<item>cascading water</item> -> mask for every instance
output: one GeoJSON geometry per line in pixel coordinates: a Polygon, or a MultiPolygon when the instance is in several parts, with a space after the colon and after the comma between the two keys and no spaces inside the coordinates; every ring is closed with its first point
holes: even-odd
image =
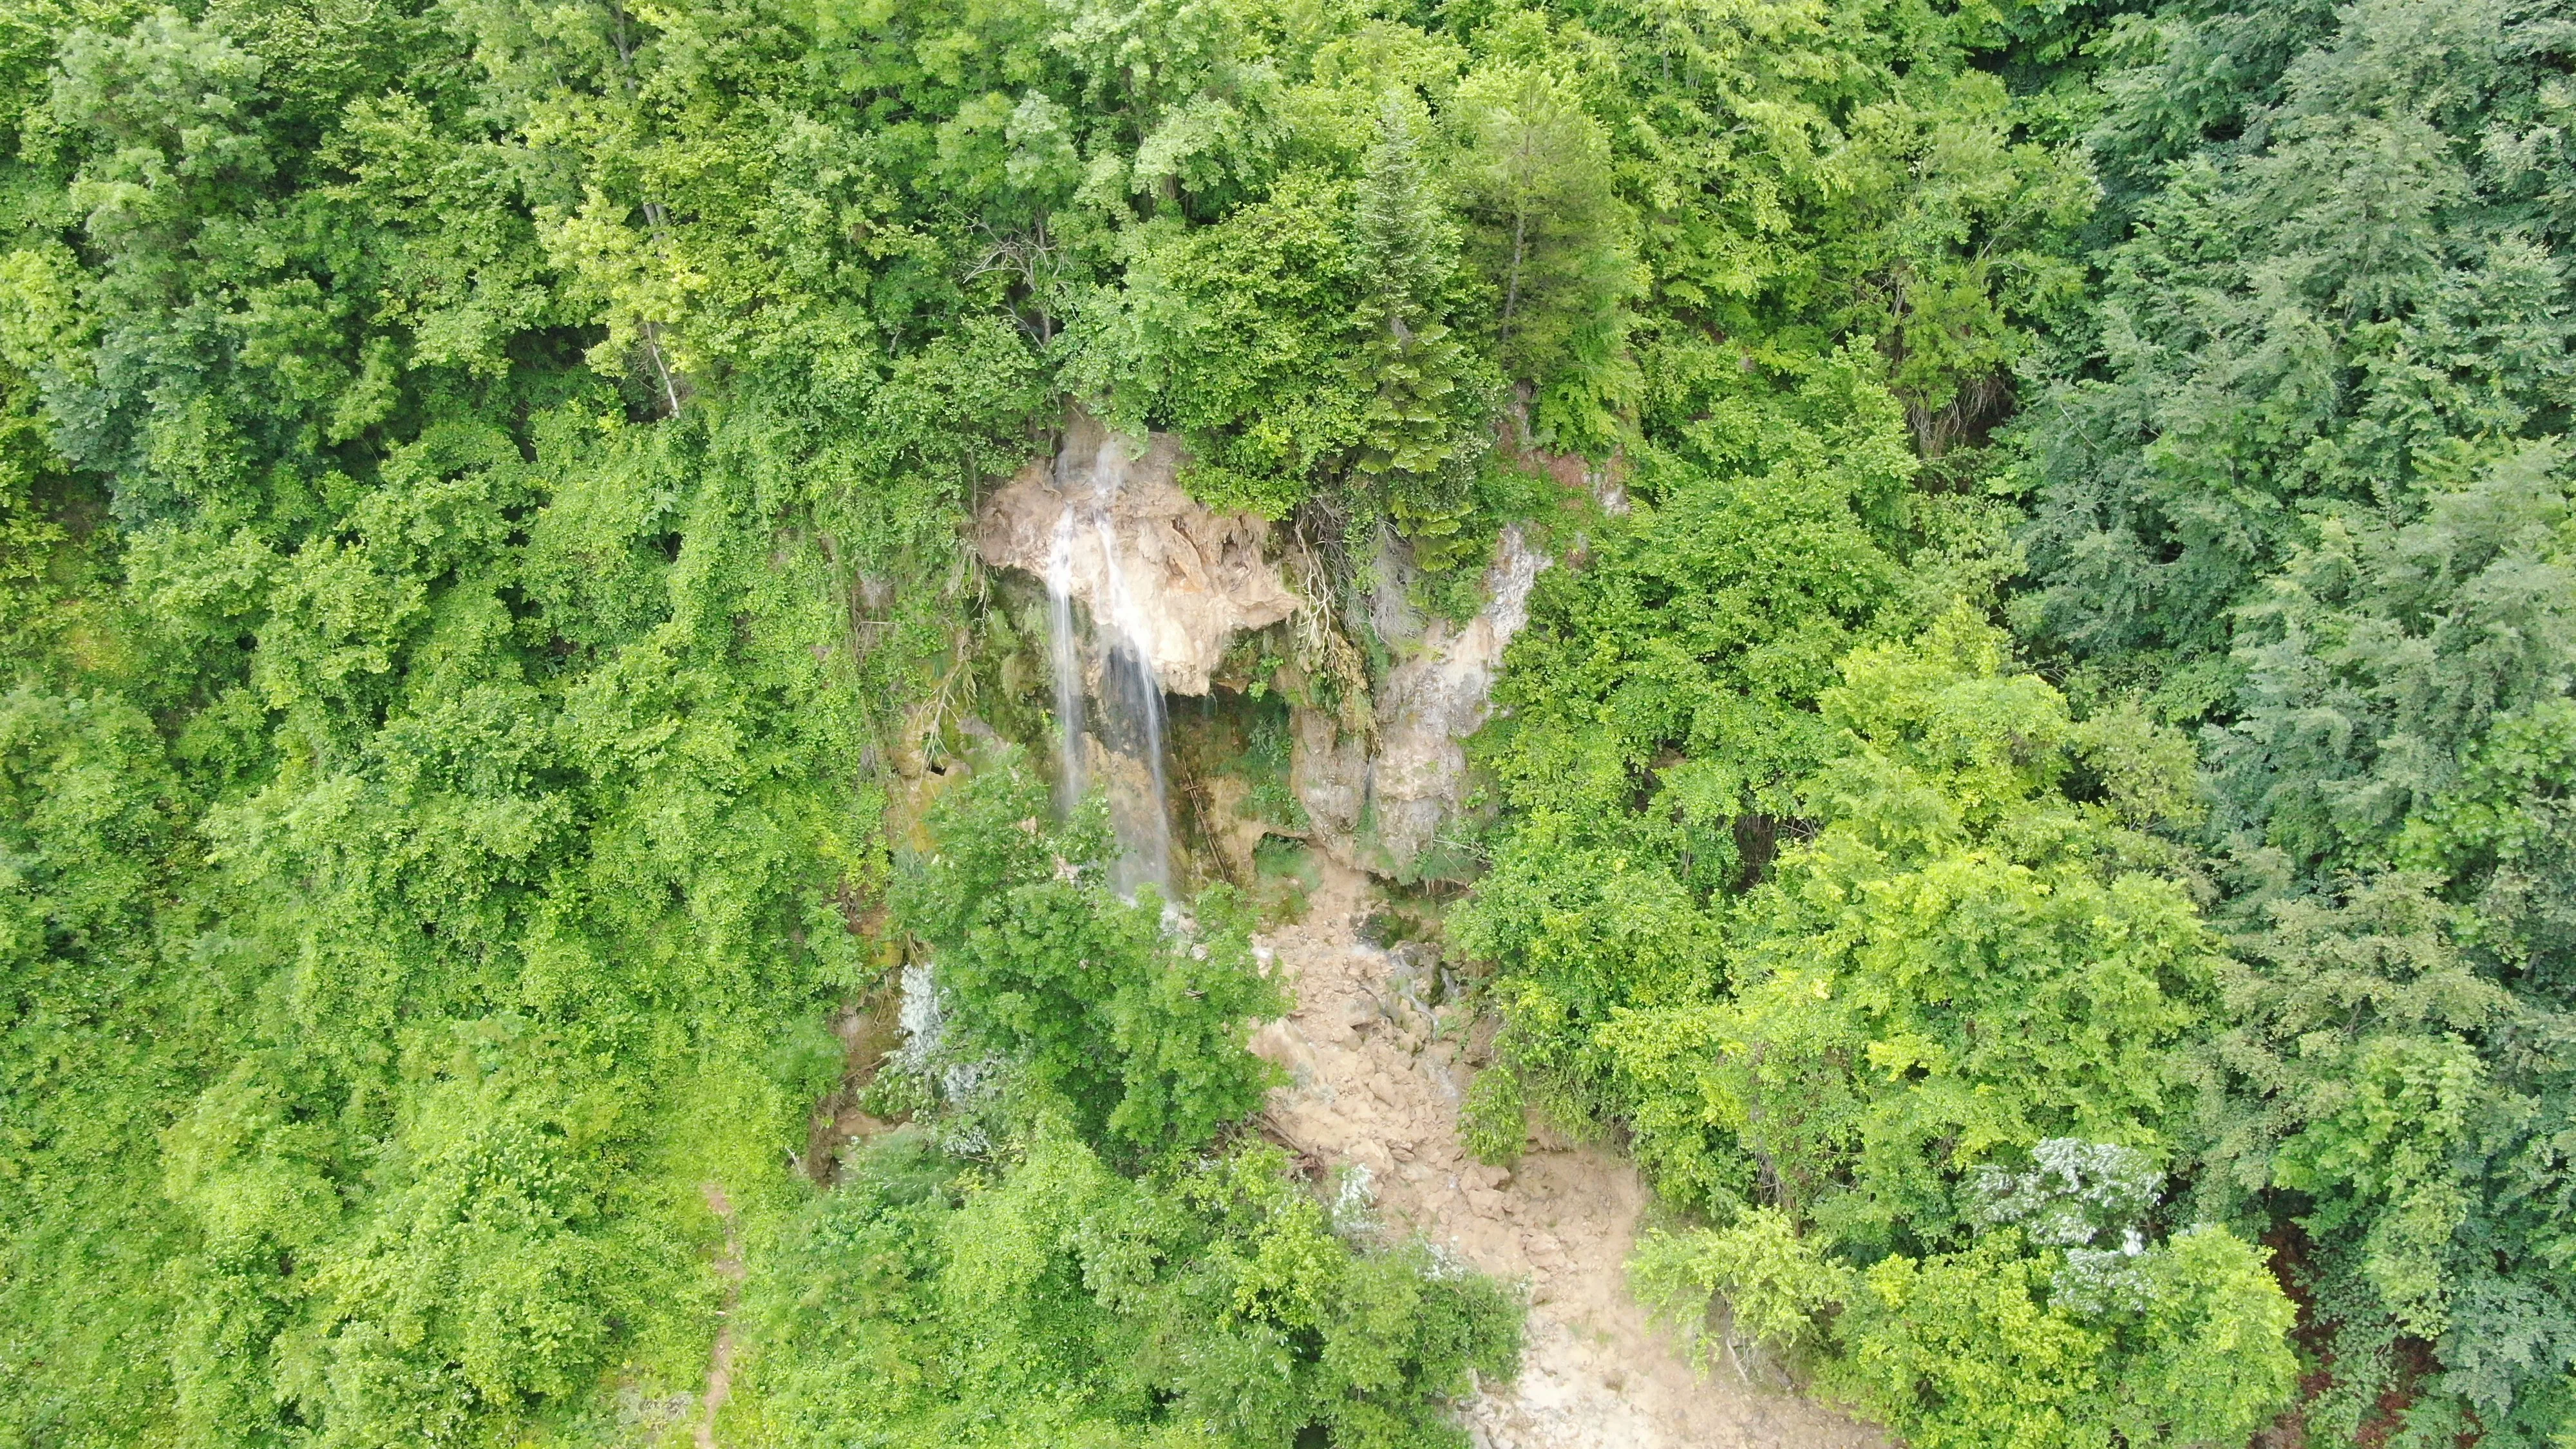
{"type": "Polygon", "coordinates": [[[1060,460],[1057,486],[1063,502],[1050,542],[1046,576],[1050,614],[1050,655],[1062,762],[1060,783],[1067,809],[1084,797],[1092,775],[1087,735],[1095,728],[1105,756],[1097,773],[1107,793],[1112,826],[1122,851],[1114,873],[1121,893],[1131,897],[1141,885],[1153,884],[1168,903],[1171,899],[1171,835],[1164,750],[1165,722],[1163,693],[1147,642],[1150,627],[1132,590],[1110,510],[1124,479],[1126,459],[1119,440],[1110,435],[1079,478],[1060,460]],[[1098,589],[1092,623],[1098,658],[1098,698],[1087,701],[1085,664],[1072,610],[1083,543],[1096,549],[1098,589]]]}
{"type": "Polygon", "coordinates": [[[1104,722],[1115,721],[1127,753],[1143,760],[1146,789],[1142,800],[1112,798],[1112,816],[1126,848],[1120,866],[1120,889],[1130,896],[1142,884],[1153,883],[1167,903],[1171,898],[1168,788],[1164,759],[1165,714],[1161,685],[1144,644],[1144,631],[1106,512],[1093,518],[1106,576],[1111,628],[1103,643],[1104,722]]]}
{"type": "Polygon", "coordinates": [[[1074,510],[1068,506],[1060,513],[1052,536],[1045,580],[1049,598],[1049,643],[1060,751],[1059,805],[1068,814],[1087,793],[1083,678],[1072,609],[1072,566],[1076,531],[1074,510]]]}

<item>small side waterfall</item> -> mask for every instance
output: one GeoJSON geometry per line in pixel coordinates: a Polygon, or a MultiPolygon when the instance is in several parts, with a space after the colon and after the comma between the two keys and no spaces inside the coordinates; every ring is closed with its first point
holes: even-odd
{"type": "Polygon", "coordinates": [[[1109,435],[1085,468],[1072,455],[1059,459],[1057,481],[1062,506],[1050,537],[1045,578],[1049,597],[1049,642],[1061,763],[1060,787],[1066,809],[1081,801],[1096,774],[1107,793],[1112,826],[1122,851],[1114,874],[1122,895],[1152,883],[1169,904],[1172,898],[1169,796],[1164,750],[1166,705],[1148,642],[1151,625],[1136,599],[1110,513],[1124,479],[1126,459],[1118,438],[1109,435]],[[1077,555],[1086,542],[1095,551],[1098,583],[1091,625],[1098,669],[1088,669],[1072,610],[1076,578],[1090,560],[1077,555]],[[1090,753],[1093,730],[1103,753],[1095,773],[1090,753]],[[1096,699],[1086,685],[1097,678],[1096,699]]]}

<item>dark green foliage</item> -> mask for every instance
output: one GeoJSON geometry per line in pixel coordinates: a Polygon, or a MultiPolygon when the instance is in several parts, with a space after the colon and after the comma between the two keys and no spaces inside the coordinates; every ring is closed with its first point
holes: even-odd
{"type": "MultiPolygon", "coordinates": [[[[1545,1111],[1618,1119],[1679,1196],[1786,1204],[1849,1252],[1940,1256],[1941,1192],[1883,1218],[1878,1192],[1901,1193],[1905,1112],[1978,1048],[1911,1014],[1915,1000],[2000,1009],[2049,977],[2042,911],[1993,914],[1874,854],[1868,875],[1817,877],[1865,799],[1910,799],[1906,839],[1935,828],[1930,796],[1794,788],[1835,756],[1822,668],[1931,621],[1950,592],[1985,601],[1996,521],[1951,490],[1984,477],[2029,501],[2026,589],[2003,599],[2075,699],[2062,799],[1973,851],[1981,901],[2033,841],[2065,851],[2087,836],[2037,822],[2108,808],[2094,867],[2153,895],[2199,965],[2157,988],[2191,1009],[2159,1026],[2088,1027],[2081,997],[2058,995],[2007,1033],[2048,1057],[2051,1038],[2166,1043],[2133,1061],[2162,1084],[2085,1124],[2029,1118],[2031,1086],[2121,1077],[2014,1063],[1927,1132],[1953,1152],[2055,1132],[2155,1145],[2193,1184],[2198,1210],[2298,1253],[2284,1268],[2323,1348],[2308,1434],[2539,1443],[2563,1431],[2570,1334],[2546,1256],[2563,1237],[2564,846],[2566,630],[2564,431],[2568,407],[2560,18],[2544,9],[2389,3],[2349,7],[2165,5],[2099,23],[1842,11],[1683,20],[1588,8],[1585,85],[1635,98],[1640,250],[1654,278],[1633,335],[1644,370],[1634,555],[1613,528],[1585,573],[1551,579],[1504,688],[1515,711],[1488,739],[1511,815],[1465,935],[1501,963],[1514,1079],[1545,1111]],[[1876,303],[1889,391],[1927,458],[1980,437],[2015,370],[2025,409],[2005,448],[1848,493],[1847,510],[1750,521],[1798,494],[1750,453],[1711,446],[1746,402],[1776,410],[1771,374],[1876,303]],[[1774,551],[1738,562],[1675,527],[1675,508],[1739,477],[1764,483],[1718,516],[1774,551]],[[1855,949],[1867,964],[1820,1003],[1774,989],[1855,949]],[[1870,1025],[1820,1057],[1775,1056],[1848,1010],[1870,1025]],[[1944,934],[1990,920],[1983,944],[1913,957],[1906,919],[1944,934]],[[1843,1208],[1837,1164],[1876,1155],[1890,1175],[1843,1208]],[[1723,200],[1687,206],[1683,180],[1735,177],[1723,200]],[[2013,89],[1946,66],[1983,50],[2013,89]],[[2156,719],[2198,732],[2208,834],[2187,742],[2156,719]],[[1778,966],[1738,954],[1743,932],[1775,942],[1778,966]],[[1866,1057],[1900,1087],[1830,1063],[1866,1057]],[[2104,188],[2089,222],[2079,165],[2104,188]],[[2095,282],[2079,296],[2074,226],[2095,282]],[[1791,63],[1849,47],[1839,69],[1791,63]],[[2008,979],[1950,980],[1971,961],[2008,979]]],[[[1953,1404],[1907,1426],[1923,1442],[2082,1441],[2083,1417],[1979,1420],[1977,1393],[1865,1376],[1839,1380],[1883,1404],[1953,1404]]],[[[2143,944],[2132,901],[2082,914],[2121,936],[2055,953],[2089,982],[2143,944]]],[[[1993,1304],[1956,1345],[2016,1339],[1993,1304]]],[[[1513,1089],[1478,1091],[1498,1151],[1513,1089]]],[[[2033,1389],[2058,1371],[2032,1358],[1997,1381],[2033,1389]]],[[[1857,1338],[1813,1345],[1833,1364],[1858,1365],[1857,1338]]]]}
{"type": "Polygon", "coordinates": [[[2553,197],[2567,184],[2551,126],[2556,21],[2514,7],[2385,1],[2344,10],[2329,24],[2321,7],[2180,8],[2129,31],[2142,64],[2116,81],[2098,145],[2106,166],[2153,185],[2131,203],[2131,232],[2103,256],[2104,280],[2090,320],[2066,339],[2082,352],[2031,415],[2031,457],[2041,496],[2033,535],[2034,619],[2086,652],[2145,648],[2224,656],[2230,608],[2259,596],[2257,581],[2314,538],[2311,516],[2343,504],[2411,520],[2427,493],[2458,486],[2560,426],[2571,364],[2553,197]]]}
{"type": "Polygon", "coordinates": [[[2204,1196],[2240,1223],[2298,1225],[2302,1279],[2332,1371],[2306,1415],[2311,1435],[2382,1433],[2429,1445],[2477,1426],[2483,1442],[2538,1445],[2564,1432],[2573,1328],[2549,1256],[2567,1239],[2555,1106],[2563,1099],[2567,940],[2560,930],[2557,736],[2570,684],[2564,466],[2569,377],[2561,18],[2541,8],[2388,2],[2350,6],[2177,6],[2119,24],[2091,151],[2112,196],[2096,298],[2062,330],[2019,444],[2036,511],[2028,539],[2036,579],[2019,612],[2099,687],[2144,687],[2166,718],[2200,725],[2242,960],[2224,971],[2229,1027],[2216,1036],[2204,1196]]]}
{"type": "Polygon", "coordinates": [[[2565,500],[2551,473],[2554,449],[2533,449],[2451,489],[2428,492],[2417,515],[2399,527],[2357,510],[2319,516],[2316,542],[2299,548],[2236,621],[2237,659],[2244,674],[2235,721],[2209,742],[2219,798],[2230,808],[2218,824],[2254,834],[2305,871],[2383,865],[2407,818],[2459,788],[2463,758],[2498,731],[2558,702],[2576,672],[2576,571],[2569,567],[2565,500]]]}
{"type": "Polygon", "coordinates": [[[1579,94],[1547,66],[1512,59],[1486,63],[1461,83],[1456,110],[1464,133],[1462,202],[1473,222],[1479,267],[1502,294],[1495,325],[1498,360],[1509,376],[1539,389],[1532,417],[1541,435],[1596,447],[1615,433],[1605,404],[1623,403],[1621,352],[1629,322],[1623,306],[1641,287],[1640,271],[1629,252],[1630,217],[1614,187],[1608,134],[1584,108],[1579,94]]]}
{"type": "Polygon", "coordinates": [[[2259,1192],[2308,1236],[2316,1301],[2339,1320],[2334,1344],[2349,1365],[2310,1411],[2312,1421],[2350,1432],[2373,1412],[2372,1397],[2398,1371],[2404,1337],[2441,1344],[2446,1375],[2418,1415],[2438,1427],[2468,1409],[2500,1432],[2540,1434],[2566,1411],[2560,1374],[2576,1352],[2552,1263],[2567,1241],[2561,1111],[2566,1071],[2553,1024],[2530,997],[2503,988],[2455,938],[2452,915],[2428,889],[2440,878],[2392,873],[2269,904],[2222,984],[2232,1026],[2216,1035],[2212,1053],[2229,1086],[2223,1115],[2210,1124],[2212,1177],[2201,1190],[2212,1206],[2242,1214],[2259,1192]]]}
{"type": "Polygon", "coordinates": [[[1457,267],[1457,235],[1432,181],[1416,109],[1406,97],[1389,96],[1357,195],[1356,259],[1371,283],[1361,381],[1374,392],[1364,409],[1364,440],[1353,471],[1380,495],[1382,505],[1428,566],[1445,562],[1444,539],[1457,532],[1476,458],[1483,452],[1484,412],[1468,370],[1471,356],[1441,314],[1442,295],[1457,267]]]}

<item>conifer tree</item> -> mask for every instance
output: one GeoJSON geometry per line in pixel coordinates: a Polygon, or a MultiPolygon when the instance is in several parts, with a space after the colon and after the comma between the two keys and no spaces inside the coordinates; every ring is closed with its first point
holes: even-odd
{"type": "Polygon", "coordinates": [[[1471,359],[1442,314],[1442,293],[1456,267],[1458,234],[1424,166],[1417,102],[1404,93],[1390,92],[1380,110],[1377,136],[1358,195],[1358,235],[1363,274],[1375,282],[1367,304],[1371,340],[1358,362],[1375,389],[1356,470],[1401,530],[1438,563],[1439,541],[1457,534],[1465,508],[1465,486],[1482,447],[1477,391],[1467,382],[1471,359]]]}

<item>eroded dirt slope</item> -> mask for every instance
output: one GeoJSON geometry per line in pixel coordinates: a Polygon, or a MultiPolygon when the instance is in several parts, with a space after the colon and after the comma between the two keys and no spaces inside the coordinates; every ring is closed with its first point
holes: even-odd
{"type": "Polygon", "coordinates": [[[1297,1009],[1258,1033],[1254,1048],[1290,1071],[1296,1082],[1275,1092],[1266,1115],[1274,1135],[1329,1167],[1366,1167],[1384,1223],[1393,1232],[1417,1231],[1489,1273],[1529,1281],[1532,1300],[1523,1370],[1516,1385],[1486,1392],[1467,1412],[1477,1449],[1881,1449],[1879,1434],[1810,1402],[1749,1386],[1725,1372],[1697,1377],[1626,1292],[1623,1263],[1649,1195],[1633,1169],[1605,1149],[1544,1141],[1511,1173],[1475,1162],[1458,1146],[1458,1107],[1469,1074],[1453,1041],[1434,1040],[1406,959],[1362,942],[1358,926],[1367,903],[1365,877],[1328,865],[1303,922],[1260,938],[1289,980],[1297,1009]]]}

